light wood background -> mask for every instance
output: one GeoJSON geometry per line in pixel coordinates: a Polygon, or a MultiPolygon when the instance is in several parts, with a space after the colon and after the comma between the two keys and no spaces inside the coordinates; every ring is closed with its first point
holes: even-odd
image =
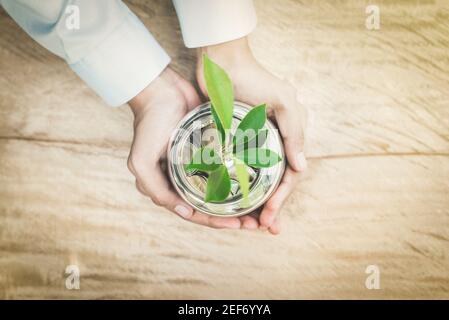
{"type": "MultiPolygon", "coordinates": [[[[126,106],[116,109],[109,108],[60,60],[36,44],[1,10],[0,17],[0,298],[395,298],[449,298],[449,1],[375,1],[381,9],[381,30],[369,31],[365,27],[367,1],[257,1],[256,5],[260,24],[249,39],[257,58],[272,72],[291,81],[300,90],[303,101],[312,114],[307,151],[310,170],[304,175],[282,213],[282,234],[276,237],[260,232],[213,230],[187,223],[154,205],[135,190],[134,180],[125,166],[132,136],[132,116],[126,106]],[[65,267],[72,263],[79,265],[81,272],[81,290],[65,289],[65,267]],[[378,265],[381,273],[381,290],[365,289],[367,265],[378,265]]],[[[173,58],[173,67],[193,81],[194,52],[183,47],[176,15],[170,1],[127,1],[173,58]]]]}

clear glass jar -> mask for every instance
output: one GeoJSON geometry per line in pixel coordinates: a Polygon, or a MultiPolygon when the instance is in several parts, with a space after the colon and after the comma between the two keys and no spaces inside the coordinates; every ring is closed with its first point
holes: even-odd
{"type": "MultiPolygon", "coordinates": [[[[252,212],[265,203],[277,188],[283,176],[286,164],[282,141],[277,129],[271,121],[267,120],[263,129],[269,129],[268,137],[263,147],[270,149],[280,155],[283,160],[272,167],[266,168],[255,168],[249,167],[250,183],[248,201],[244,203],[236,177],[232,161],[225,162],[231,179],[231,192],[227,199],[220,203],[204,201],[208,173],[198,172],[186,172],[185,165],[189,162],[194,151],[200,147],[209,146],[218,140],[216,130],[206,130],[215,127],[212,116],[210,101],[199,106],[187,114],[180,122],[169,142],[167,154],[168,162],[168,172],[173,185],[183,199],[198,211],[215,216],[241,216],[252,212]],[[205,140],[195,139],[207,131],[208,134],[212,133],[216,135],[205,140]]],[[[240,102],[235,102],[232,127],[233,132],[247,113],[251,110],[250,106],[240,102]]]]}

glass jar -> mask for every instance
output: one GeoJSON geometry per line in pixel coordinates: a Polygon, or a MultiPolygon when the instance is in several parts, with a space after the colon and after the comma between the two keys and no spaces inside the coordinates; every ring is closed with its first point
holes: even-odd
{"type": "MultiPolygon", "coordinates": [[[[221,202],[204,202],[207,179],[207,173],[197,171],[189,172],[185,171],[185,165],[190,162],[192,155],[198,148],[206,146],[214,148],[219,140],[211,112],[211,102],[206,102],[188,113],[180,122],[169,142],[167,154],[168,164],[168,173],[174,187],[183,199],[195,209],[203,213],[224,217],[245,215],[252,212],[265,203],[277,188],[283,176],[286,164],[282,141],[277,129],[268,118],[263,129],[268,129],[268,135],[263,148],[268,148],[280,155],[283,160],[268,168],[258,168],[248,167],[250,182],[248,201],[244,202],[236,176],[232,161],[225,162],[231,179],[231,191],[227,199],[221,202]],[[208,136],[204,139],[205,131],[208,136]]],[[[234,132],[243,118],[252,109],[249,105],[239,102],[235,102],[232,126],[231,130],[234,132]]]]}

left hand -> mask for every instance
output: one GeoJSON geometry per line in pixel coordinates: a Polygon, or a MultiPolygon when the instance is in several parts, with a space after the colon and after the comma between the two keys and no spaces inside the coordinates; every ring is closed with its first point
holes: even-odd
{"type": "Polygon", "coordinates": [[[136,187],[144,195],[152,199],[154,203],[175,213],[185,220],[198,224],[214,228],[221,228],[240,229],[243,222],[250,227],[257,228],[257,220],[249,216],[239,218],[235,217],[217,217],[204,214],[193,210],[173,189],[167,176],[162,168],[161,163],[166,161],[165,157],[169,138],[178,123],[188,111],[200,104],[200,99],[192,85],[168,66],[159,76],[129,102],[130,107],[134,114],[134,137],[128,160],[128,168],[136,178],[136,187]]]}
{"type": "MultiPolygon", "coordinates": [[[[304,154],[304,141],[307,119],[307,110],[298,102],[297,91],[291,84],[276,77],[270,73],[259,64],[252,54],[246,37],[217,45],[205,47],[198,49],[197,64],[197,80],[202,93],[207,97],[207,92],[203,76],[202,54],[207,53],[210,58],[224,69],[229,75],[234,86],[234,95],[236,100],[244,102],[254,106],[263,103],[267,103],[268,109],[268,116],[277,123],[284,143],[288,164],[282,182],[274,194],[265,204],[259,218],[259,228],[268,230],[274,234],[280,233],[280,210],[288,197],[298,182],[299,173],[306,169],[307,163],[304,154]]],[[[242,227],[246,227],[244,222],[242,227]]]]}

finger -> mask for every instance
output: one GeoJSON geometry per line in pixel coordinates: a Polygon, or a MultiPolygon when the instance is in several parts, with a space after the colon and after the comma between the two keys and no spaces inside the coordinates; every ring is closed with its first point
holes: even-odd
{"type": "Polygon", "coordinates": [[[280,223],[280,215],[277,215],[273,223],[269,229],[269,232],[274,235],[278,235],[279,234],[281,230],[280,223]]]}
{"type": "Polygon", "coordinates": [[[142,195],[147,196],[147,194],[143,187],[142,186],[136,178],[135,184],[136,186],[136,188],[142,195]]]}
{"type": "MultiPolygon", "coordinates": [[[[131,158],[131,154],[130,154],[127,161],[127,166],[130,172],[135,176],[136,176],[136,172],[132,163],[131,158]]],[[[136,182],[137,184],[137,179],[136,182]]]]}
{"type": "Polygon", "coordinates": [[[283,102],[275,111],[275,115],[284,144],[286,156],[289,163],[292,168],[297,171],[303,171],[308,167],[304,153],[304,145],[305,137],[304,133],[305,129],[307,115],[305,109],[294,99],[290,98],[287,102],[283,102]]]}
{"type": "Polygon", "coordinates": [[[299,173],[294,171],[288,166],[281,183],[278,188],[270,199],[266,203],[264,206],[260,216],[260,224],[262,229],[268,229],[272,225],[275,220],[276,216],[280,213],[281,208],[293,190],[297,183],[299,177],[299,173]]]}
{"type": "Polygon", "coordinates": [[[133,164],[133,167],[137,174],[137,178],[136,187],[145,195],[149,196],[156,205],[162,206],[171,211],[174,212],[185,219],[190,219],[193,213],[193,209],[172,190],[166,176],[157,162],[146,166],[133,164]]]}
{"type": "Polygon", "coordinates": [[[195,211],[189,219],[192,222],[202,225],[214,228],[221,229],[225,228],[230,229],[240,229],[241,225],[240,220],[236,217],[219,217],[211,216],[195,211]]]}
{"type": "Polygon", "coordinates": [[[259,225],[258,221],[254,216],[248,215],[246,215],[240,218],[241,222],[241,228],[244,229],[253,230],[258,229],[259,225]]]}
{"type": "Polygon", "coordinates": [[[150,173],[153,177],[153,182],[149,185],[144,183],[146,182],[140,178],[136,181],[136,188],[143,194],[150,197],[157,205],[166,207],[168,209],[176,213],[183,218],[197,224],[219,229],[227,228],[228,229],[240,229],[241,223],[239,219],[235,217],[220,217],[210,216],[193,210],[176,194],[165,186],[166,180],[165,176],[161,170],[157,172],[150,173]],[[158,190],[154,190],[153,184],[159,186],[158,190]]]}

